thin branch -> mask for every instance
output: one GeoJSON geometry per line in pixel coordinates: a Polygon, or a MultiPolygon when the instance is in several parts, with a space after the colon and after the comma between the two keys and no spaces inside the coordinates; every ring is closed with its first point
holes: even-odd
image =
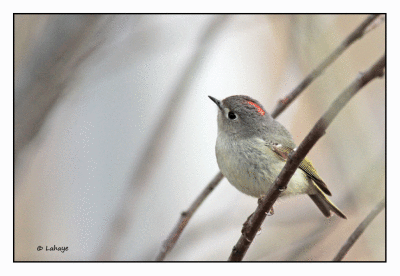
{"type": "Polygon", "coordinates": [[[334,261],[341,261],[350,249],[358,239],[368,226],[374,219],[383,209],[385,206],[385,199],[382,199],[374,208],[369,214],[354,231],[340,250],[333,260],[334,261]]]}
{"type": "MultiPolygon", "coordinates": [[[[278,117],[294,100],[302,91],[322,73],[324,69],[330,65],[338,56],[356,40],[362,37],[364,31],[374,20],[379,15],[371,15],[355,30],[341,44],[334,52],[296,87],[286,98],[291,98],[291,100],[283,103],[282,101],[278,102],[273,113],[270,115],[274,118],[278,117]]],[[[193,213],[188,217],[185,220],[181,217],[176,226],[170,234],[168,238],[164,243],[156,260],[158,261],[162,261],[172,248],[177,241],[184,228],[193,214],[193,213]]],[[[214,189],[222,179],[224,177],[220,172],[213,178],[216,179],[222,176],[215,184],[212,180],[204,190],[214,189]]],[[[209,193],[203,193],[197,197],[196,202],[200,203],[205,200],[209,193]]]]}
{"type": "Polygon", "coordinates": [[[275,181],[272,187],[266,195],[259,200],[259,204],[256,210],[248,219],[245,223],[242,230],[242,234],[237,243],[234,247],[229,258],[230,261],[238,261],[242,260],[267,214],[279,196],[281,192],[285,190],[289,181],[301,162],[316,143],[325,133],[326,130],[333,120],[341,110],[358,91],[373,79],[383,76],[386,63],[386,55],[384,54],[375,64],[364,73],[360,74],[336,99],[325,114],[318,121],[294,153],[290,155],[287,162],[275,181]]]}
{"type": "Polygon", "coordinates": [[[344,40],[326,59],[305,78],[294,90],[278,102],[277,106],[271,114],[273,118],[277,117],[280,113],[286,109],[292,101],[300,95],[311,83],[313,81],[324,72],[324,70],[338,58],[349,46],[364,35],[367,28],[373,22],[375,22],[374,26],[375,25],[379,24],[381,21],[376,22],[375,20],[380,14],[371,15],[344,40]]]}
{"type": "Polygon", "coordinates": [[[386,16],[385,14],[381,14],[368,26],[369,27],[365,29],[364,34],[365,34],[371,31],[376,28],[386,20],[386,16]]]}
{"type": "Polygon", "coordinates": [[[204,200],[212,191],[218,184],[222,180],[223,176],[220,171],[209,184],[196,199],[187,211],[182,212],[180,219],[171,233],[164,243],[155,261],[160,261],[164,260],[165,256],[171,251],[190,219],[194,213],[204,200]]]}

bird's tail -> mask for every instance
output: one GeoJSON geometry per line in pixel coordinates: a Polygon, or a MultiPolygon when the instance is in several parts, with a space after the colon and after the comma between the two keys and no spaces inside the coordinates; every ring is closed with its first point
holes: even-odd
{"type": "Polygon", "coordinates": [[[331,211],[333,212],[340,217],[344,219],[348,219],[347,218],[339,208],[335,206],[335,204],[331,201],[329,199],[317,185],[314,185],[316,193],[314,194],[309,194],[310,197],[317,206],[325,216],[329,218],[331,215],[331,211]]]}

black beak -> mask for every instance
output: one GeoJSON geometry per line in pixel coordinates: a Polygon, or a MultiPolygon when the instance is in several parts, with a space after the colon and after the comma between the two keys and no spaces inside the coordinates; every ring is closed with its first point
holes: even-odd
{"type": "Polygon", "coordinates": [[[220,101],[215,98],[211,96],[208,96],[218,107],[222,112],[223,108],[222,105],[221,101],[220,101]]]}

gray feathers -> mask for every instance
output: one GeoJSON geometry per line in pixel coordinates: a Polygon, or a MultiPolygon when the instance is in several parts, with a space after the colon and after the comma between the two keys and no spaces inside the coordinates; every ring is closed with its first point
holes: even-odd
{"type": "MultiPolygon", "coordinates": [[[[271,117],[259,102],[247,96],[232,96],[220,101],[210,96],[211,100],[218,106],[218,136],[216,146],[217,163],[222,173],[234,187],[244,193],[255,197],[259,197],[267,193],[278,175],[284,166],[289,155],[296,146],[291,135],[285,127],[271,117]]],[[[342,218],[347,218],[325,195],[331,195],[329,190],[309,160],[305,158],[293,175],[286,189],[280,196],[303,194],[308,194],[313,201],[325,216],[329,218],[331,210],[342,218]]]]}

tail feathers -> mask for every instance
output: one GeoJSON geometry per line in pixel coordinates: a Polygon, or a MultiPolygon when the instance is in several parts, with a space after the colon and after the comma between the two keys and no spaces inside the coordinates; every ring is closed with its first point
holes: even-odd
{"type": "Polygon", "coordinates": [[[331,215],[331,211],[333,212],[340,217],[344,219],[348,219],[347,218],[338,207],[335,206],[334,203],[329,200],[323,193],[323,192],[318,189],[316,194],[309,194],[310,197],[317,206],[325,216],[329,218],[331,215]]]}

